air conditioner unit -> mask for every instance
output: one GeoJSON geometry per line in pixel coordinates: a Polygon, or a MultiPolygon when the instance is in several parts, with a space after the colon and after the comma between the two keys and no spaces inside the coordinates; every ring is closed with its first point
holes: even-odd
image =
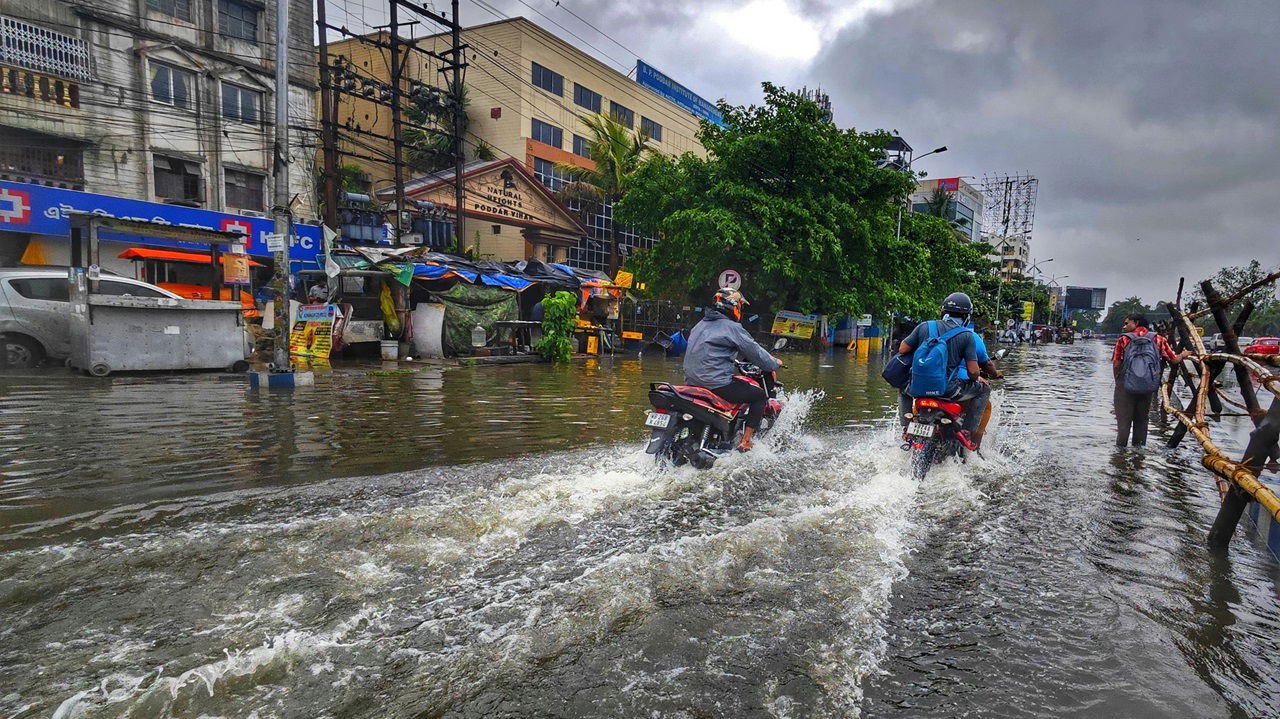
{"type": "Polygon", "coordinates": [[[265,212],[258,211],[252,210],[242,209],[238,211],[238,214],[249,217],[264,219],[268,217],[265,212]]]}
{"type": "Polygon", "coordinates": [[[401,240],[403,244],[412,245],[420,245],[424,244],[424,235],[421,233],[407,233],[401,236],[401,240]]]}

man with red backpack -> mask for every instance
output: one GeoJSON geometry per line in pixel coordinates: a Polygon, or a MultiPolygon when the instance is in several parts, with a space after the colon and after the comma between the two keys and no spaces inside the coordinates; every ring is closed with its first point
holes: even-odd
{"type": "Polygon", "coordinates": [[[1114,406],[1118,424],[1117,447],[1127,447],[1132,429],[1132,443],[1134,447],[1144,447],[1147,439],[1149,416],[1152,397],[1159,387],[1163,359],[1175,364],[1189,356],[1191,352],[1175,353],[1163,336],[1150,333],[1148,321],[1142,313],[1127,315],[1123,323],[1124,333],[1117,342],[1112,357],[1113,371],[1115,378],[1114,406]]]}

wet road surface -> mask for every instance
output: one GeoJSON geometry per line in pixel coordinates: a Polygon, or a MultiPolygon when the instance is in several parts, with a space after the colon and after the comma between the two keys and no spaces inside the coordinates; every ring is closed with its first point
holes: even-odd
{"type": "Polygon", "coordinates": [[[604,361],[589,367],[508,366],[373,376],[361,369],[339,369],[294,396],[257,394],[235,378],[207,375],[93,380],[51,372],[0,375],[0,717],[1003,717],[1007,716],[1260,717],[1280,714],[1280,680],[1273,675],[1280,607],[1276,562],[1242,532],[1228,560],[1214,559],[1202,549],[1218,497],[1194,450],[1114,450],[1106,346],[1088,343],[1016,349],[997,397],[999,426],[985,460],[940,468],[917,486],[887,419],[893,399],[872,365],[837,354],[788,357],[785,421],[756,453],[728,458],[711,471],[657,470],[640,450],[647,383],[677,377],[678,365],[662,359],[604,361]]]}

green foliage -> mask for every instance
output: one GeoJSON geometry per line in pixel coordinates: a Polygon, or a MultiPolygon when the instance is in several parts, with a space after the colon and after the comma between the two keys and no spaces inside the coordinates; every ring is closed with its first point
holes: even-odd
{"type": "Polygon", "coordinates": [[[534,348],[543,356],[554,362],[569,362],[572,355],[572,344],[571,337],[577,314],[577,299],[571,292],[560,291],[543,299],[542,304],[544,313],[543,326],[543,335],[534,348]]]}
{"type": "Polygon", "coordinates": [[[766,83],[764,105],[737,107],[721,103],[725,127],[703,122],[698,135],[708,155],[651,156],[638,166],[615,210],[615,218],[659,239],[653,249],[635,256],[628,265],[657,291],[678,296],[707,294],[721,270],[735,268],[744,274],[743,290],[757,307],[831,313],[878,313],[892,310],[933,315],[948,292],[973,287],[973,274],[989,270],[980,245],[966,247],[958,242],[943,219],[904,214],[901,239],[895,237],[898,201],[914,189],[911,175],[879,166],[889,135],[842,130],[826,120],[820,107],[802,96],[766,83]]]}
{"type": "Polygon", "coordinates": [[[1124,318],[1133,313],[1144,313],[1149,319],[1154,321],[1156,312],[1153,308],[1146,306],[1139,297],[1135,296],[1112,303],[1101,323],[1100,329],[1106,333],[1121,333],[1124,318]]]}
{"type": "MultiPolygon", "coordinates": [[[[632,132],[622,123],[611,117],[598,114],[581,116],[580,120],[587,130],[586,148],[595,168],[588,168],[568,163],[557,163],[556,168],[571,180],[559,192],[566,199],[598,205],[615,202],[622,197],[629,180],[645,157],[653,152],[647,135],[641,132],[632,132]]],[[[610,223],[610,276],[614,276],[620,262],[617,239],[617,223],[610,223]]]]}
{"type": "Polygon", "coordinates": [[[1101,310],[1088,309],[1090,310],[1073,310],[1068,314],[1067,321],[1067,326],[1073,326],[1080,331],[1098,329],[1101,320],[1102,314],[1101,310]]]}
{"type": "MultiPolygon", "coordinates": [[[[454,112],[460,103],[463,113],[463,137],[465,137],[468,123],[467,107],[469,103],[466,87],[455,93],[451,82],[444,90],[425,87],[420,87],[410,94],[404,117],[405,126],[401,133],[405,146],[405,160],[410,168],[424,173],[454,166],[459,151],[465,156],[465,147],[459,148],[454,139],[454,112]]],[[[480,159],[493,159],[492,149],[485,145],[477,146],[476,156],[480,159]]]]}

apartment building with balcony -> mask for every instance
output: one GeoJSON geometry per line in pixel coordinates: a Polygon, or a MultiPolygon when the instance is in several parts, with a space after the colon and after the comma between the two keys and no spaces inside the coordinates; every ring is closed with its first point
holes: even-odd
{"type": "MultiPolygon", "coordinates": [[[[269,212],[272,194],[275,0],[91,0],[87,2],[0,0],[0,180],[257,217],[269,212]]],[[[309,0],[290,0],[290,123],[298,128],[291,137],[291,194],[298,198],[294,211],[302,218],[314,217],[314,152],[303,147],[314,135],[303,128],[314,126],[314,69],[312,8],[309,0]]],[[[0,225],[0,245],[12,247],[20,241],[20,227],[0,225]]],[[[9,258],[0,246],[0,265],[9,258]]]]}
{"type": "Polygon", "coordinates": [[[958,177],[952,178],[928,179],[918,183],[916,190],[911,196],[911,206],[913,211],[918,212],[930,211],[930,203],[939,191],[946,193],[949,199],[946,207],[942,209],[942,217],[950,222],[952,226],[961,232],[972,242],[980,240],[984,201],[984,196],[979,190],[958,177]]]}
{"type": "Polygon", "coordinates": [[[1024,277],[1029,263],[1029,243],[1028,238],[1022,235],[1013,235],[1004,237],[992,236],[985,240],[992,245],[993,252],[987,256],[989,260],[999,265],[999,273],[1002,278],[1008,279],[1024,277]]]}

